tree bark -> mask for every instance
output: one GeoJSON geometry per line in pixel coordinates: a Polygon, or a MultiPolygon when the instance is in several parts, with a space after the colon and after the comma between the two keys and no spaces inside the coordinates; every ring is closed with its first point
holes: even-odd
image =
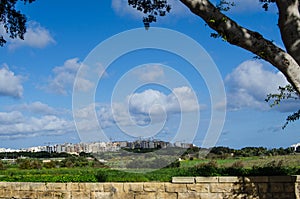
{"type": "Polygon", "coordinates": [[[281,33],[282,41],[283,41],[288,53],[296,60],[299,65],[300,65],[300,25],[299,0],[276,0],[276,2],[279,12],[279,16],[278,25],[281,33]]]}
{"type": "MultiPolygon", "coordinates": [[[[231,44],[238,46],[247,50],[255,54],[270,63],[283,73],[287,79],[300,95],[300,65],[293,56],[277,46],[270,41],[266,39],[260,34],[245,28],[239,25],[233,20],[228,17],[222,13],[208,0],[180,0],[183,4],[187,6],[192,12],[203,19],[207,24],[210,27],[222,36],[224,40],[228,41],[231,44]]],[[[298,0],[276,0],[279,2],[284,3],[284,1],[289,1],[298,2],[298,0]]],[[[290,41],[292,47],[294,46],[294,42],[290,41]]],[[[300,55],[298,50],[298,55],[295,51],[296,57],[300,55]]],[[[293,32],[298,31],[298,35],[299,33],[299,29],[293,32]]],[[[288,33],[290,30],[286,32],[288,33]]]]}

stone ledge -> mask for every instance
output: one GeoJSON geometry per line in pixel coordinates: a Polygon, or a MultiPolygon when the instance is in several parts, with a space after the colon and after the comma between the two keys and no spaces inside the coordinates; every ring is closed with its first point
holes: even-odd
{"type": "Polygon", "coordinates": [[[269,178],[269,182],[293,182],[292,176],[270,176],[269,178]]]}
{"type": "Polygon", "coordinates": [[[238,182],[243,182],[243,178],[242,177],[230,176],[222,177],[224,176],[220,177],[218,177],[218,181],[222,183],[224,182],[228,183],[227,182],[233,183],[238,182]]]}
{"type": "Polygon", "coordinates": [[[195,177],[196,184],[197,183],[207,183],[214,182],[218,182],[218,177],[195,177]]]}
{"type": "Polygon", "coordinates": [[[194,184],[195,182],[195,178],[193,177],[172,177],[172,183],[177,184],[194,184]]]}
{"type": "Polygon", "coordinates": [[[267,176],[247,176],[249,177],[244,177],[244,182],[249,183],[265,183],[269,182],[269,177],[267,176]]]}

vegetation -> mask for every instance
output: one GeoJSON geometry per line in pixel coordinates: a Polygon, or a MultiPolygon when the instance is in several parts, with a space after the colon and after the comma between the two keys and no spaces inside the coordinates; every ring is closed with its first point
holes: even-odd
{"type": "MultiPolygon", "coordinates": [[[[187,150],[182,156],[180,161],[176,161],[166,166],[168,156],[156,156],[151,153],[146,153],[137,159],[133,159],[129,161],[124,169],[117,169],[109,168],[105,165],[96,159],[91,157],[91,154],[82,153],[78,156],[74,155],[70,155],[62,158],[31,158],[22,156],[15,153],[19,158],[12,162],[4,161],[0,161],[0,181],[41,182],[142,182],[155,181],[170,182],[173,176],[228,176],[235,175],[239,176],[266,175],[295,175],[300,174],[300,154],[296,154],[289,148],[285,149],[281,148],[277,149],[268,149],[261,147],[248,147],[238,150],[225,147],[215,147],[204,157],[198,156],[204,150],[194,147],[187,150]],[[159,165],[161,169],[152,170],[151,164],[159,165]],[[143,159],[144,156],[149,159],[143,159]]],[[[29,156],[34,157],[35,155],[28,153],[29,156]]],[[[129,155],[125,159],[131,159],[129,155]]],[[[113,159],[117,162],[121,159],[113,159]]],[[[50,154],[44,153],[46,157],[50,154]]],[[[8,157],[11,154],[7,153],[8,157]]]]}
{"type": "MultiPolygon", "coordinates": [[[[291,85],[287,85],[284,87],[279,87],[278,89],[279,93],[272,94],[268,94],[266,99],[264,100],[267,102],[269,102],[271,107],[273,107],[277,105],[279,106],[282,101],[293,100],[300,100],[300,95],[291,85]]],[[[298,110],[297,110],[293,113],[287,116],[285,124],[282,127],[283,130],[290,122],[292,122],[296,121],[300,119],[300,109],[298,110]]]]}

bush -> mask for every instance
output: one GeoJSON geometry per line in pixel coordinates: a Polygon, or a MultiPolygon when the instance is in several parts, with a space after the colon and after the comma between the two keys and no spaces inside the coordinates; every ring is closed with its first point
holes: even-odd
{"type": "Polygon", "coordinates": [[[238,161],[234,162],[231,166],[231,168],[243,168],[244,167],[244,163],[241,161],[238,161]]]}
{"type": "Polygon", "coordinates": [[[6,168],[5,164],[0,160],[0,170],[5,170],[6,168]]]}
{"type": "Polygon", "coordinates": [[[202,163],[192,168],[193,171],[191,172],[197,175],[204,176],[216,176],[220,175],[220,173],[217,162],[215,161],[211,161],[207,163],[202,163]]]}
{"type": "Polygon", "coordinates": [[[59,162],[55,161],[51,161],[43,163],[43,167],[47,168],[48,169],[59,167],[59,162]]]}
{"type": "Polygon", "coordinates": [[[39,160],[22,159],[21,159],[17,159],[19,160],[17,162],[20,169],[41,169],[42,167],[42,162],[39,160]]]}

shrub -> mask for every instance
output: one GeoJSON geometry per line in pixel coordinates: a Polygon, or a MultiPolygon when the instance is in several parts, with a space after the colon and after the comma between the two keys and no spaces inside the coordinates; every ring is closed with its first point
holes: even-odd
{"type": "Polygon", "coordinates": [[[0,160],[0,170],[5,170],[6,168],[4,163],[0,160]]]}
{"type": "Polygon", "coordinates": [[[243,168],[244,167],[244,163],[241,161],[238,161],[234,162],[231,166],[231,168],[243,168]]]}
{"type": "Polygon", "coordinates": [[[192,169],[196,175],[205,176],[216,176],[220,175],[220,171],[218,167],[218,165],[216,161],[211,161],[207,163],[202,163],[198,165],[197,165],[194,167],[192,169]]]}
{"type": "Polygon", "coordinates": [[[55,168],[59,166],[59,163],[56,161],[51,161],[43,163],[43,167],[44,167],[48,169],[53,168],[55,168]]]}

